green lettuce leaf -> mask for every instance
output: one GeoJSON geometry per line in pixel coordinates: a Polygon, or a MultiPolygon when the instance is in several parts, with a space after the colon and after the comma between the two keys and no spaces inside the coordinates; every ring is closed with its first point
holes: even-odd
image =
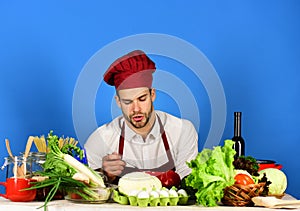
{"type": "Polygon", "coordinates": [[[212,149],[204,149],[199,153],[195,159],[186,163],[192,170],[191,174],[187,176],[185,181],[186,185],[191,187],[197,190],[196,194],[195,194],[197,202],[198,203],[204,206],[217,206],[217,203],[220,202],[223,197],[223,191],[225,187],[230,186],[234,184],[234,168],[233,164],[235,152],[233,148],[234,141],[230,140],[225,140],[223,147],[217,146],[212,149]]]}

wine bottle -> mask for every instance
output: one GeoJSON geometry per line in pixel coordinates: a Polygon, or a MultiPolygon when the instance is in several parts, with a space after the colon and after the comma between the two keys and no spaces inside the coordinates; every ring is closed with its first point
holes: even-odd
{"type": "Polygon", "coordinates": [[[240,156],[246,155],[245,154],[245,142],[243,138],[242,139],[241,130],[241,117],[242,113],[240,112],[234,112],[234,135],[232,139],[233,142],[234,140],[234,144],[233,147],[236,152],[235,157],[236,158],[240,156]]]}

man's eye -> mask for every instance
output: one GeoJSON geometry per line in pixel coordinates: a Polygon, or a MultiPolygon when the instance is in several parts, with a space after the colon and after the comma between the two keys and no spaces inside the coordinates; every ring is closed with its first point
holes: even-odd
{"type": "Polygon", "coordinates": [[[138,101],[146,101],[147,97],[142,97],[138,99],[140,100],[138,101]]]}
{"type": "Polygon", "coordinates": [[[127,105],[131,104],[133,102],[131,101],[123,101],[124,104],[127,105]]]}

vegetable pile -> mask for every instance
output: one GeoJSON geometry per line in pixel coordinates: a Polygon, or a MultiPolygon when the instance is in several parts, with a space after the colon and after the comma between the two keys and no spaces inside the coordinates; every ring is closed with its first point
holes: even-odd
{"type": "Polygon", "coordinates": [[[32,183],[35,184],[29,189],[36,189],[40,188],[51,187],[50,191],[45,199],[45,202],[43,206],[45,211],[48,202],[52,200],[59,189],[62,192],[67,192],[71,191],[77,194],[84,199],[92,201],[99,199],[99,195],[92,189],[95,187],[105,187],[104,181],[100,175],[89,167],[78,161],[74,156],[78,156],[82,159],[83,152],[80,148],[76,146],[71,144],[67,144],[60,149],[59,144],[59,139],[57,135],[53,135],[53,131],[50,131],[47,138],[48,143],[49,151],[47,155],[45,163],[43,165],[43,171],[36,172],[39,176],[47,179],[32,183]]]}
{"type": "MultiPolygon", "coordinates": [[[[192,170],[191,174],[184,179],[183,184],[187,187],[191,187],[197,203],[206,206],[217,206],[219,202],[225,202],[224,197],[229,200],[236,201],[243,198],[236,195],[240,193],[237,190],[243,186],[248,187],[242,191],[251,190],[251,188],[262,187],[258,191],[254,192],[260,196],[275,195],[279,195],[283,194],[287,186],[287,180],[285,174],[280,170],[273,168],[271,168],[259,171],[259,166],[257,163],[256,159],[250,156],[241,156],[235,159],[234,160],[235,151],[233,148],[234,141],[230,140],[225,140],[224,147],[218,146],[212,149],[205,149],[200,152],[195,159],[187,163],[187,164],[192,170]],[[230,195],[224,195],[225,192],[230,195]]],[[[233,205],[236,206],[251,206],[251,201],[245,205],[233,205]]]]}
{"type": "Polygon", "coordinates": [[[196,194],[195,194],[197,202],[198,203],[204,206],[216,206],[218,201],[219,203],[223,196],[223,190],[225,187],[233,185],[235,183],[234,176],[234,166],[233,164],[235,152],[232,147],[233,147],[233,141],[227,139],[223,147],[219,146],[213,148],[213,150],[205,149],[200,152],[195,159],[187,163],[187,164],[192,170],[191,174],[186,177],[185,181],[186,185],[191,187],[197,190],[196,194]]]}

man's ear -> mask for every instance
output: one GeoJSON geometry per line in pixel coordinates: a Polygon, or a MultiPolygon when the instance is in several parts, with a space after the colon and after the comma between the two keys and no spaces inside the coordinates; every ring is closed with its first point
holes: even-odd
{"type": "Polygon", "coordinates": [[[155,88],[152,88],[151,90],[151,94],[150,92],[152,102],[154,102],[154,101],[156,98],[156,92],[155,88]]]}
{"type": "Polygon", "coordinates": [[[117,104],[119,108],[121,108],[121,104],[120,99],[118,95],[115,95],[115,99],[117,104]]]}

